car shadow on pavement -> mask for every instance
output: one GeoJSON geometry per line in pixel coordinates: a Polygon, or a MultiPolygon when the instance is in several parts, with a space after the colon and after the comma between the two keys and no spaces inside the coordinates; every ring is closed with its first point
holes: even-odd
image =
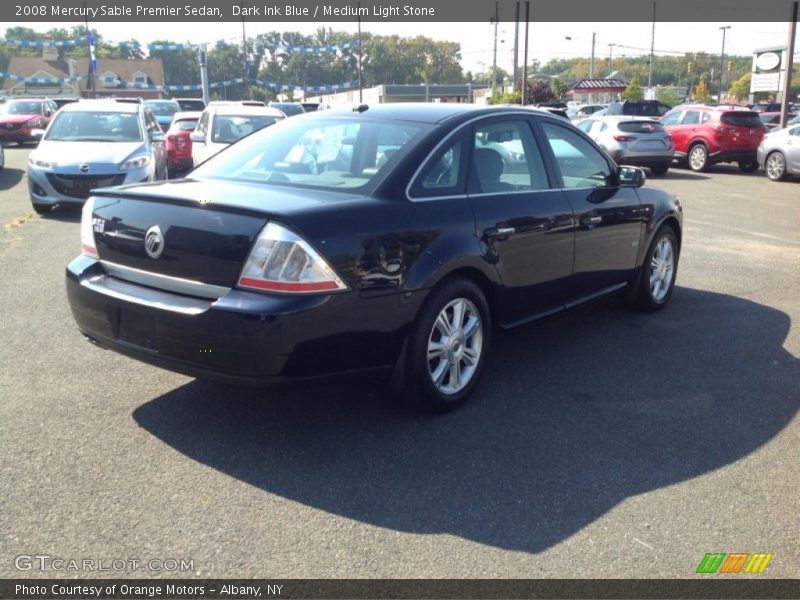
{"type": "Polygon", "coordinates": [[[689,181],[694,180],[698,180],[711,179],[708,175],[693,172],[687,169],[682,169],[679,167],[671,167],[666,174],[659,176],[655,176],[651,175],[648,179],[657,180],[667,179],[678,180],[685,180],[689,181]]]}
{"type": "Polygon", "coordinates": [[[58,206],[41,216],[46,219],[67,222],[78,223],[81,221],[82,211],[82,205],[76,204],[66,204],[68,205],[58,206]]]}
{"type": "Polygon", "coordinates": [[[0,192],[14,188],[22,179],[25,173],[25,170],[5,167],[6,168],[0,169],[0,192]]]}
{"type": "Polygon", "coordinates": [[[538,553],[574,534],[626,498],[704,474],[747,456],[780,432],[800,408],[800,362],[782,347],[790,328],[790,316],[772,308],[733,296],[677,287],[671,306],[655,316],[629,312],[617,302],[605,302],[497,339],[481,386],[463,409],[443,416],[428,416],[397,409],[381,386],[364,382],[275,391],[241,390],[194,380],[137,408],[132,416],[139,425],[187,457],[271,493],[360,522],[406,532],[451,534],[504,549],[538,553]]]}

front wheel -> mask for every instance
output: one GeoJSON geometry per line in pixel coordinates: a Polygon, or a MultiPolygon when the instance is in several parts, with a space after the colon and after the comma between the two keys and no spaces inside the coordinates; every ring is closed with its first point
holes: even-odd
{"type": "Polygon", "coordinates": [[[765,170],[768,178],[773,181],[778,181],[783,180],[786,176],[786,163],[785,158],[781,152],[775,151],[768,156],[765,162],[765,170]]]}
{"type": "Polygon", "coordinates": [[[483,369],[491,335],[491,319],[488,304],[480,288],[469,279],[455,278],[446,282],[431,294],[417,318],[408,342],[406,365],[402,386],[396,391],[403,401],[438,412],[446,412],[459,406],[466,400],[477,384],[483,369]]]}
{"type": "Polygon", "coordinates": [[[689,153],[688,160],[689,165],[692,171],[699,172],[705,171],[708,166],[708,152],[706,148],[703,144],[697,144],[692,147],[689,153]]]}
{"type": "Polygon", "coordinates": [[[758,168],[758,163],[755,161],[740,161],[738,164],[740,171],[746,173],[750,173],[755,172],[758,168]]]}
{"type": "Polygon", "coordinates": [[[664,225],[656,233],[646,255],[638,281],[634,302],[637,308],[647,311],[654,311],[662,309],[670,300],[674,287],[678,263],[679,247],[674,229],[668,225],[664,225]]]}

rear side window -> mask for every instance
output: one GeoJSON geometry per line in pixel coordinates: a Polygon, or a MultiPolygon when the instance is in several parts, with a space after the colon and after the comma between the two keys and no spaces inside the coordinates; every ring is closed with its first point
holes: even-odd
{"type": "Polygon", "coordinates": [[[682,121],[682,125],[699,124],[700,122],[700,117],[701,113],[698,111],[687,111],[682,121]]]}
{"type": "Polygon", "coordinates": [[[482,192],[489,193],[509,191],[540,190],[549,188],[544,162],[533,137],[530,127],[526,121],[498,121],[482,125],[476,128],[475,137],[474,168],[482,192]]]}
{"type": "Polygon", "coordinates": [[[723,113],[720,120],[724,124],[732,126],[751,128],[759,128],[763,126],[758,114],[750,111],[734,111],[723,113]]]}
{"type": "Polygon", "coordinates": [[[653,133],[664,132],[664,128],[660,123],[653,121],[631,121],[627,122],[620,122],[617,127],[620,131],[632,133],[653,133]]]}
{"type": "Polygon", "coordinates": [[[464,156],[465,144],[461,137],[451,145],[437,154],[432,161],[423,171],[411,189],[411,195],[416,198],[426,198],[464,194],[465,171],[464,166],[464,156]]]}

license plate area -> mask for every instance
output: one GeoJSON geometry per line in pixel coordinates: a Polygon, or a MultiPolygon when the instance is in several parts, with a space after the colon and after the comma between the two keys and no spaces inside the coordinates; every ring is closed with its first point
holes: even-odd
{"type": "Polygon", "coordinates": [[[146,313],[128,309],[122,309],[120,312],[117,333],[118,340],[152,351],[158,351],[158,338],[155,319],[154,317],[146,313]]]}

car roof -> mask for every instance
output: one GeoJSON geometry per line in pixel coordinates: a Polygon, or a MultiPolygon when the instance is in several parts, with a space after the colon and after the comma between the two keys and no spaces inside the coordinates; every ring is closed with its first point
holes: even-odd
{"type": "Polygon", "coordinates": [[[227,104],[211,106],[207,110],[214,113],[224,115],[259,115],[281,117],[285,117],[284,113],[279,110],[267,107],[261,106],[245,105],[237,103],[235,104],[227,104]]]}
{"type": "Polygon", "coordinates": [[[140,110],[141,104],[129,102],[119,102],[109,99],[87,99],[77,102],[66,104],[58,112],[85,112],[94,110],[107,112],[136,113],[140,110]]]}

